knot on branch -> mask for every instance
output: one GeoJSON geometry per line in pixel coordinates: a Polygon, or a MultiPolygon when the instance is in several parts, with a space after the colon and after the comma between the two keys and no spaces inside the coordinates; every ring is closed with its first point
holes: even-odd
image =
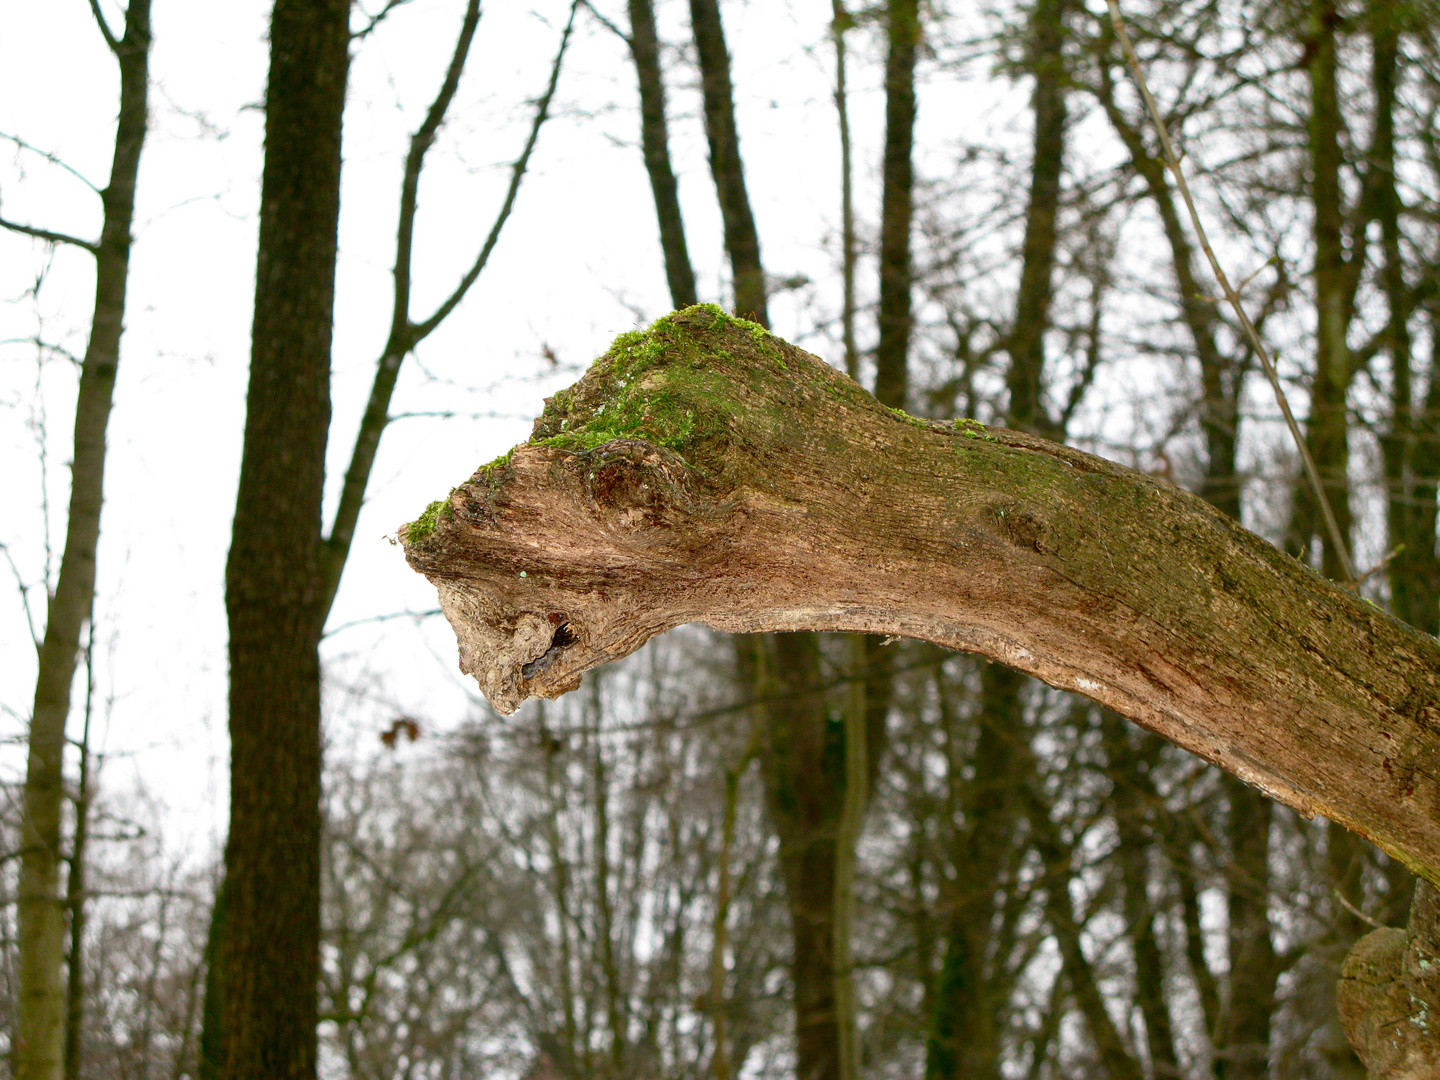
{"type": "Polygon", "coordinates": [[[1436,1034],[1440,1021],[1440,941],[1436,937],[1437,910],[1433,886],[1419,882],[1408,931],[1389,927],[1376,929],[1356,943],[1345,960],[1337,988],[1337,1007],[1348,1038],[1367,1069],[1370,1080],[1425,1080],[1440,1075],[1440,1040],[1436,1034]]]}

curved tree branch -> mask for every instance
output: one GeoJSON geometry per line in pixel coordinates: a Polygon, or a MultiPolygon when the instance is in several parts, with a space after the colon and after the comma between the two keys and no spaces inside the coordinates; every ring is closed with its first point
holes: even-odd
{"type": "Polygon", "coordinates": [[[976,424],[923,421],[887,408],[822,360],[704,304],[660,320],[648,332],[623,335],[579,383],[549,399],[531,440],[480,471],[400,532],[407,560],[434,583],[459,640],[461,669],[474,675],[496,708],[508,714],[529,696],[553,697],[578,686],[582,671],[625,655],[664,630],[693,621],[727,631],[838,630],[905,635],[984,655],[1112,708],[1309,816],[1320,813],[1368,838],[1432,882],[1440,875],[1440,643],[1332,584],[1187,492],[1139,472],[1038,438],[976,424]]]}

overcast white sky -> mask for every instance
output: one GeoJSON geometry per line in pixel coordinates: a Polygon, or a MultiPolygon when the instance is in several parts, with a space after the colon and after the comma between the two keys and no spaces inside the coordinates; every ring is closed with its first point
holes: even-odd
{"type": "MultiPolygon", "coordinates": [[[[110,786],[140,783],[172,812],[171,844],[202,852],[223,838],[225,806],[225,631],[222,584],[243,422],[266,55],[264,0],[215,5],[155,0],[151,132],[142,165],[129,311],[110,439],[96,616],[99,691],[110,700],[99,728],[110,786]]],[[[461,415],[398,420],[387,433],[331,625],[435,606],[433,592],[383,537],[478,466],[524,438],[543,394],[575,377],[550,373],[541,349],[549,346],[565,366],[587,364],[614,335],[669,309],[650,197],[638,150],[634,82],[620,43],[583,11],[562,80],[556,117],[546,129],[504,240],[466,303],[406,366],[393,411],[461,415]]],[[[349,97],[336,326],[332,482],[338,482],[386,326],[399,169],[407,139],[440,79],[464,5],[458,0],[413,0],[356,49],[349,97]]],[[[38,364],[34,338],[82,354],[93,273],[88,255],[2,234],[0,248],[0,536],[28,593],[32,621],[43,620],[46,539],[57,554],[63,542],[75,371],[51,352],[38,364]]],[[[727,5],[742,136],[769,271],[832,277],[838,150],[832,105],[827,2],[727,5]]],[[[471,259],[492,218],[548,71],[568,4],[487,4],[463,89],[422,186],[416,314],[424,315],[471,259]]],[[[108,171],[116,96],[114,68],[83,0],[4,0],[0,54],[0,134],[24,140],[102,187],[108,171]]],[[[331,738],[338,752],[368,744],[397,709],[447,726],[470,709],[447,626],[398,620],[344,628],[326,640],[331,738]]],[[[7,218],[88,238],[98,233],[99,199],[73,176],[7,140],[0,143],[0,203],[7,218]]],[[[723,300],[719,232],[694,89],[687,73],[671,95],[674,148],[703,299],[723,300]]],[[[34,651],[14,574],[0,565],[0,735],[19,740],[33,696],[34,651]]],[[[853,118],[861,151],[859,199],[873,201],[881,111],[878,65],[863,52],[855,58],[853,118]]],[[[966,88],[953,76],[931,78],[921,116],[936,146],[957,118],[941,104],[966,88]]],[[[802,292],[775,304],[776,331],[825,354],[802,292]]],[[[681,41],[684,4],[661,4],[662,34],[681,41]]],[[[0,760],[7,781],[23,774],[16,743],[0,760]]],[[[623,24],[623,3],[597,4],[623,24]]]]}

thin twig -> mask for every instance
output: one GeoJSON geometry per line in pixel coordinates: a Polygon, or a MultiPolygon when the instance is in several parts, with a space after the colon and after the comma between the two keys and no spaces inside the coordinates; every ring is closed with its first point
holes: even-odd
{"type": "Polygon", "coordinates": [[[380,12],[368,17],[368,21],[364,28],[351,34],[354,40],[362,40],[376,30],[381,23],[398,7],[409,0],[388,0],[380,12]]]}
{"type": "Polygon", "coordinates": [[[1317,469],[1286,398],[1273,362],[1212,248],[1170,139],[1166,123],[1146,81],[1122,18],[1118,0],[1107,0],[1111,20],[1143,99],[1156,127],[1166,164],[1173,176],[1187,208],[1199,242],[1223,291],[1264,369],[1298,450],[1310,485],[1316,498],[1348,585],[1357,587],[1356,578],[1346,542],[1342,537],[1317,469]]]}
{"type": "Polygon", "coordinates": [[[475,261],[450,295],[428,318],[414,327],[417,341],[429,335],[450,313],[460,302],[483,270],[510,214],[541,130],[549,114],[550,106],[556,91],[564,57],[573,30],[575,19],[581,0],[574,0],[551,71],[549,82],[543,96],[537,104],[530,132],[521,154],[512,167],[511,181],[505,198],[490,231],[475,261]]]}
{"type": "Polygon", "coordinates": [[[68,164],[53,153],[42,149],[17,136],[4,132],[0,132],[0,138],[11,143],[20,149],[36,155],[51,164],[69,173],[97,194],[101,194],[101,189],[73,167],[68,164]]]}
{"type": "Polygon", "coordinates": [[[421,611],[414,611],[408,610],[389,613],[353,620],[327,630],[323,633],[322,638],[329,638],[345,630],[366,624],[383,622],[407,617],[417,621],[443,614],[440,608],[421,611]]]}
{"type": "Polygon", "coordinates": [[[1349,901],[1338,888],[1332,888],[1332,897],[1351,913],[1373,928],[1377,929],[1386,928],[1386,924],[1379,922],[1356,907],[1349,901]]]}
{"type": "Polygon", "coordinates": [[[618,37],[630,47],[632,44],[630,37],[613,21],[598,11],[589,0],[581,0],[581,5],[603,26],[618,37]]]}
{"type": "Polygon", "coordinates": [[[38,654],[42,643],[29,600],[31,586],[26,583],[12,555],[8,544],[0,541],[0,552],[11,569],[20,597],[23,612],[32,641],[38,654]]]}

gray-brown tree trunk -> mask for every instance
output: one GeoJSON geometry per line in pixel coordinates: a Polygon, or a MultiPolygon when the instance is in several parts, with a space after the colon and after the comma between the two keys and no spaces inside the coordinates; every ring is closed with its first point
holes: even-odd
{"type": "Polygon", "coordinates": [[[82,365],[76,404],[66,538],[57,584],[48,604],[45,635],[39,651],[25,787],[18,913],[18,1022],[15,1034],[14,1067],[17,1080],[59,1080],[65,1044],[64,913],[60,891],[65,733],[83,631],[93,611],[106,453],[106,435],[116,380],[124,318],[137,176],[148,122],[148,63],[151,41],[149,0],[131,0],[126,12],[124,35],[117,40],[102,21],[101,30],[117,60],[120,77],[120,103],[109,183],[101,195],[103,215],[100,240],[90,248],[96,259],[95,296],[90,337],[82,365]]]}
{"type": "Polygon", "coordinates": [[[628,0],[631,32],[628,42],[636,73],[640,100],[642,151],[654,201],[668,287],[674,307],[679,308],[694,304],[698,299],[693,268],[690,260],[678,194],[678,187],[670,156],[664,80],[660,60],[660,50],[652,0],[628,0]]]}
{"type": "Polygon", "coordinates": [[[700,70],[705,122],[711,169],[718,195],[724,233],[724,245],[732,270],[735,311],[765,326],[769,325],[767,291],[761,259],[758,234],[748,195],[735,117],[730,60],[717,0],[690,0],[692,28],[700,70]]]}
{"type": "Polygon", "coordinates": [[[320,920],[320,671],[318,650],[326,599],[321,542],[321,506],[330,405],[329,382],[341,156],[341,123],[348,69],[349,0],[277,0],[273,13],[251,365],[242,464],[225,588],[230,637],[231,816],[222,896],[217,906],[203,1043],[203,1073],[221,1080],[312,1080],[315,1074],[320,920]]]}

